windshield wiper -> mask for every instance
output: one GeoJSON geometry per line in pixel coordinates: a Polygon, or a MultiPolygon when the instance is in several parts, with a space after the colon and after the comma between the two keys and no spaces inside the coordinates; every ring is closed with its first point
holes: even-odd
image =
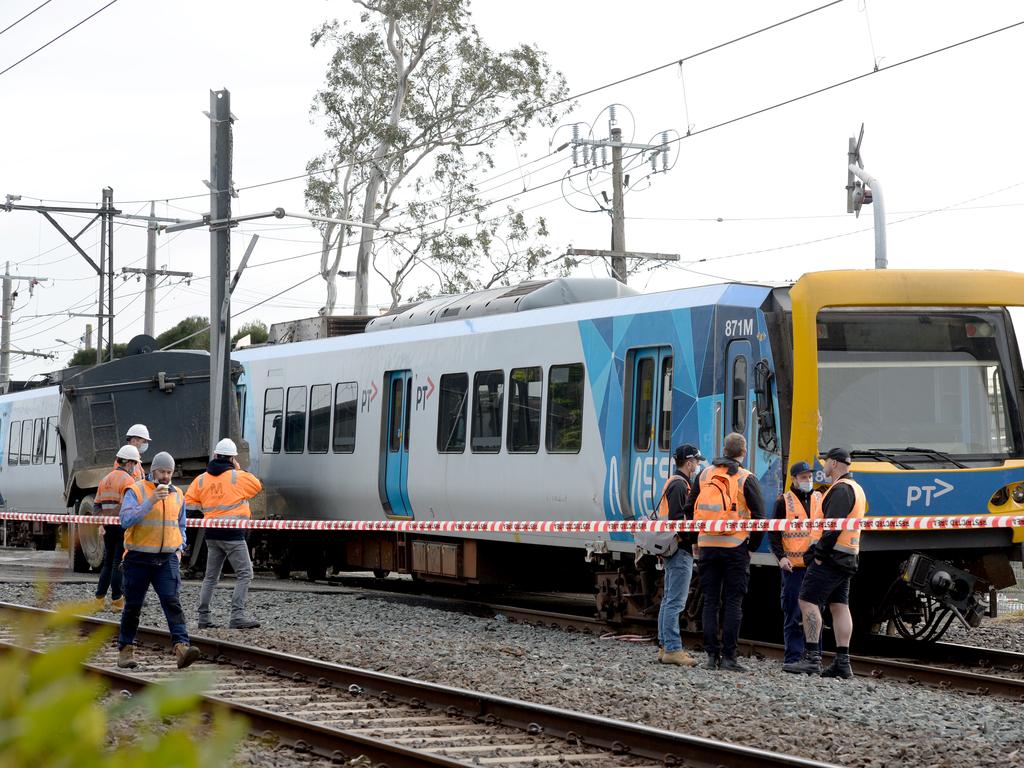
{"type": "Polygon", "coordinates": [[[918,452],[934,456],[959,468],[966,469],[966,465],[965,465],[953,458],[950,454],[933,449],[927,449],[912,447],[908,447],[903,449],[898,449],[902,452],[918,452]]]}
{"type": "Polygon", "coordinates": [[[884,450],[874,449],[857,449],[850,452],[851,457],[866,457],[884,460],[904,469],[913,469],[913,467],[898,460],[895,455],[884,450]]]}
{"type": "Polygon", "coordinates": [[[896,459],[896,454],[915,453],[930,456],[936,459],[946,462],[963,469],[968,468],[948,454],[934,449],[911,447],[903,448],[867,449],[851,451],[851,456],[864,456],[876,458],[883,458],[903,468],[912,469],[913,467],[896,459]]]}

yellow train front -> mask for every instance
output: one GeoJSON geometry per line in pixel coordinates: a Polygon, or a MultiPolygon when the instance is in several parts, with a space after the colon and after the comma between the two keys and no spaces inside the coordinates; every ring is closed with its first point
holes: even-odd
{"type": "MultiPolygon", "coordinates": [[[[820,449],[842,444],[853,449],[853,472],[867,493],[870,516],[1020,515],[1024,509],[1024,437],[1020,410],[1024,385],[1020,355],[1007,306],[1024,304],[1024,276],[1002,271],[828,271],[803,276],[788,292],[788,312],[779,313],[790,326],[792,346],[790,399],[780,392],[780,404],[790,401],[788,462],[811,459],[820,449]]],[[[860,630],[891,628],[910,639],[935,640],[955,621],[976,626],[998,590],[1015,584],[1011,562],[1021,560],[1024,529],[988,528],[973,530],[884,531],[862,535],[862,566],[854,584],[854,607],[860,630]]]]}

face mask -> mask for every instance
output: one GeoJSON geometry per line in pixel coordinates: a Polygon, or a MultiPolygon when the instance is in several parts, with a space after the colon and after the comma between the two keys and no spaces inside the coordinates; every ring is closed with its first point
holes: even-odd
{"type": "Polygon", "coordinates": [[[805,492],[811,492],[813,488],[813,482],[809,480],[807,481],[798,483],[798,487],[805,492]]]}
{"type": "Polygon", "coordinates": [[[147,442],[142,442],[138,447],[140,454],[144,454],[147,450],[150,444],[147,442]]]}

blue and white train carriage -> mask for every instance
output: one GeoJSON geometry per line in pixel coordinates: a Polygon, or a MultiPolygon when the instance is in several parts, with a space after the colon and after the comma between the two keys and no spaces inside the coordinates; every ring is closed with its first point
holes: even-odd
{"type": "MultiPolygon", "coordinates": [[[[680,442],[696,442],[706,455],[720,455],[723,436],[736,430],[749,438],[748,468],[758,476],[769,503],[782,488],[789,463],[816,458],[820,417],[822,444],[851,444],[872,515],[1019,514],[1024,507],[1024,444],[1019,407],[1024,378],[1007,308],[1024,298],[1024,276],[1009,273],[894,271],[811,273],[789,288],[731,283],[638,296],[602,281],[554,281],[432,300],[372,321],[362,334],[242,350],[234,356],[245,368],[238,391],[254,471],[266,481],[268,513],[289,518],[487,520],[613,520],[634,518],[652,510],[671,469],[670,452],[680,442]]],[[[508,536],[482,533],[463,537],[373,534],[291,537],[284,569],[367,568],[463,582],[561,586],[598,586],[600,609],[611,618],[641,614],[651,603],[634,571],[630,536],[508,536]]],[[[865,534],[858,615],[865,626],[890,618],[908,636],[933,637],[956,612],[973,624],[980,612],[973,593],[1013,583],[1009,561],[1020,558],[1022,531],[995,529],[954,533],[920,532],[865,534]]],[[[774,557],[756,552],[752,589],[777,590],[774,557]]]]}

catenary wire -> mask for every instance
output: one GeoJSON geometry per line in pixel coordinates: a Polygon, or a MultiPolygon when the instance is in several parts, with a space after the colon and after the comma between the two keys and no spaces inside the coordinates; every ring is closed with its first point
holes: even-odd
{"type": "Polygon", "coordinates": [[[2,35],[49,4],[53,0],[45,0],[45,1],[0,31],[0,35],[2,35]]]}
{"type": "Polygon", "coordinates": [[[2,76],[60,39],[91,19],[117,2],[119,0],[111,0],[107,4],[75,24],[33,51],[7,67],[0,72],[0,76],[2,76]]]}

